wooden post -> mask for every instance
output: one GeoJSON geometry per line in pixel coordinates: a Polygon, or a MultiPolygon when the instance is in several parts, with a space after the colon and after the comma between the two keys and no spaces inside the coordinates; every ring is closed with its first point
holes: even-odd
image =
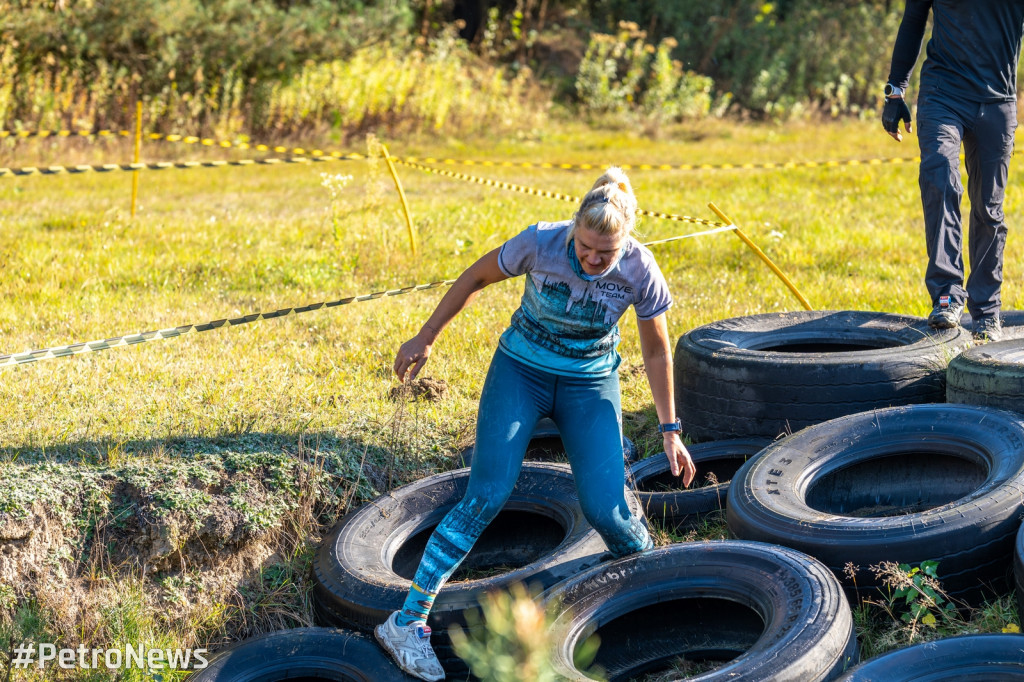
{"type": "Polygon", "coordinates": [[[784,283],[799,300],[806,310],[813,310],[812,306],[796,287],[766,254],[748,237],[713,203],[709,203],[708,207],[714,212],[728,225],[733,226],[735,234],[749,247],[755,252],[784,283]]]}
{"type": "Polygon", "coordinates": [[[402,206],[407,226],[411,249],[414,256],[417,255],[417,247],[415,233],[404,191],[396,172],[393,162],[388,152],[386,145],[381,145],[383,155],[396,186],[402,206]]]}
{"type": "MultiPolygon", "coordinates": [[[[138,164],[140,161],[141,141],[142,111],[142,101],[136,101],[136,118],[133,163],[138,164]]],[[[131,212],[131,218],[134,219],[136,212],[138,189],[139,171],[134,169],[132,179],[131,212]]]]}

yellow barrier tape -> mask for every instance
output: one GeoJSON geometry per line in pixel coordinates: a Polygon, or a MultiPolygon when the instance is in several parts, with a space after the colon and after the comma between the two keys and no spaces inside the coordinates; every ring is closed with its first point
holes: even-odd
{"type": "MultiPolygon", "coordinates": [[[[232,148],[301,156],[353,159],[366,159],[365,155],[354,153],[278,145],[212,139],[196,136],[176,134],[148,133],[144,138],[153,141],[177,142],[207,147],[232,148]]],[[[127,130],[116,131],[106,130],[93,131],[87,130],[37,130],[35,131],[0,131],[0,138],[61,137],[110,137],[114,136],[131,137],[133,133],[127,130]]]]}
{"type": "MultiPolygon", "coordinates": [[[[532,195],[546,197],[574,203],[580,203],[580,197],[528,187],[502,181],[497,181],[445,170],[437,169],[407,160],[393,158],[395,162],[424,171],[488,186],[500,188],[532,195]]],[[[715,227],[725,227],[723,223],[688,216],[655,212],[638,208],[637,213],[641,215],[681,222],[693,223],[715,227]]]]}
{"type": "Polygon", "coordinates": [[[112,137],[116,136],[125,137],[129,137],[132,135],[131,131],[123,130],[119,131],[105,130],[64,130],[44,130],[22,131],[0,131],[0,139],[8,138],[55,137],[112,137]]]}
{"type": "Polygon", "coordinates": [[[299,156],[363,159],[369,158],[363,154],[316,149],[308,149],[301,147],[290,147],[282,145],[272,145],[260,143],[253,143],[242,141],[238,142],[172,134],[149,133],[146,138],[153,141],[180,142],[186,144],[192,144],[209,147],[231,148],[288,154],[299,156]]]}
{"type": "MultiPolygon", "coordinates": [[[[895,157],[860,160],[856,159],[843,160],[748,163],[696,164],[616,164],[625,170],[728,170],[773,169],[784,170],[802,168],[828,168],[844,166],[871,166],[887,164],[899,164],[919,162],[921,157],[895,157]]],[[[408,157],[404,162],[432,164],[534,169],[593,170],[603,170],[606,165],[584,163],[580,164],[568,163],[458,160],[447,158],[442,159],[429,157],[420,158],[408,157]]]]}
{"type": "Polygon", "coordinates": [[[181,169],[209,168],[233,166],[271,165],[319,162],[360,159],[365,157],[358,155],[345,155],[347,156],[303,157],[233,160],[170,162],[62,166],[58,165],[42,167],[0,168],[0,177],[6,177],[36,175],[51,175],[74,174],[93,172],[181,169]]]}
{"type": "Polygon", "coordinates": [[[215,320],[202,324],[191,324],[161,330],[121,336],[88,342],[4,355],[0,355],[0,369],[12,366],[69,356],[178,337],[190,333],[199,333],[226,326],[237,326],[259,321],[280,318],[328,308],[446,286],[453,284],[455,280],[443,280],[434,282],[339,299],[334,301],[316,303],[296,308],[286,308],[268,313],[254,313],[236,318],[215,320]]]}
{"type": "MultiPolygon", "coordinates": [[[[452,285],[456,280],[447,279],[433,282],[345,298],[333,301],[315,303],[300,307],[284,308],[268,313],[252,313],[241,317],[216,320],[200,324],[191,324],[160,330],[113,337],[105,339],[4,355],[0,355],[0,369],[13,366],[127,346],[179,337],[191,333],[199,333],[227,326],[238,326],[264,320],[276,319],[318,310],[442,287],[452,285]]],[[[734,225],[727,225],[713,230],[676,236],[644,243],[645,247],[737,229],[734,225]]]]}
{"type": "MultiPolygon", "coordinates": [[[[625,170],[747,170],[760,169],[787,170],[803,168],[831,168],[849,166],[871,166],[914,163],[920,162],[920,156],[908,157],[884,157],[868,159],[859,159],[747,163],[687,164],[647,163],[635,164],[623,163],[618,165],[625,170]]],[[[346,158],[367,158],[361,155],[334,151],[239,141],[220,140],[190,135],[151,133],[146,135],[147,139],[154,141],[177,142],[209,147],[234,148],[300,156],[346,158]]],[[[570,170],[602,170],[607,166],[601,164],[517,161],[500,161],[423,157],[409,157],[405,159],[393,158],[397,162],[468,166],[490,168],[552,169],[570,170]]],[[[0,138],[57,137],[108,137],[112,136],[131,137],[132,131],[46,130],[31,131],[0,131],[0,138]]]]}

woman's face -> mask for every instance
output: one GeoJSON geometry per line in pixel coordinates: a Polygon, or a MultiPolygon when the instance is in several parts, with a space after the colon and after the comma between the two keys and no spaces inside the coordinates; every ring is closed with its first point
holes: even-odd
{"type": "Polygon", "coordinates": [[[623,245],[628,237],[624,234],[612,235],[600,234],[583,225],[577,225],[574,235],[574,246],[577,257],[585,274],[590,275],[600,275],[614,264],[623,245]]]}

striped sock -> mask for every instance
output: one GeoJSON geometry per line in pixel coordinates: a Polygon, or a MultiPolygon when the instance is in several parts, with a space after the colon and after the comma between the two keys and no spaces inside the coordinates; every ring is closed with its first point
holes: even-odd
{"type": "Polygon", "coordinates": [[[426,621],[432,606],[437,595],[423,590],[413,583],[403,606],[396,617],[395,621],[398,626],[404,627],[418,621],[426,621]]]}

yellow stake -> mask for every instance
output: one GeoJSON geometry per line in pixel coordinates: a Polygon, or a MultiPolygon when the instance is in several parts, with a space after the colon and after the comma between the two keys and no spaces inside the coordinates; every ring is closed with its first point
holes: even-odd
{"type": "Polygon", "coordinates": [[[407,226],[413,256],[417,255],[417,249],[415,233],[404,191],[396,172],[394,165],[385,145],[381,144],[383,155],[395,183],[401,202],[407,226]]]}
{"type": "Polygon", "coordinates": [[[807,310],[813,310],[812,306],[804,297],[790,280],[786,276],[756,244],[748,237],[713,203],[709,203],[708,206],[716,215],[728,225],[732,226],[736,235],[761,258],[795,295],[807,310]]]}
{"type": "MultiPolygon", "coordinates": [[[[142,102],[137,100],[136,107],[136,121],[134,151],[134,164],[140,163],[141,136],[142,114],[142,102]]],[[[136,207],[138,190],[139,170],[134,170],[132,180],[131,213],[131,218],[134,218],[136,214],[136,207]]]]}

